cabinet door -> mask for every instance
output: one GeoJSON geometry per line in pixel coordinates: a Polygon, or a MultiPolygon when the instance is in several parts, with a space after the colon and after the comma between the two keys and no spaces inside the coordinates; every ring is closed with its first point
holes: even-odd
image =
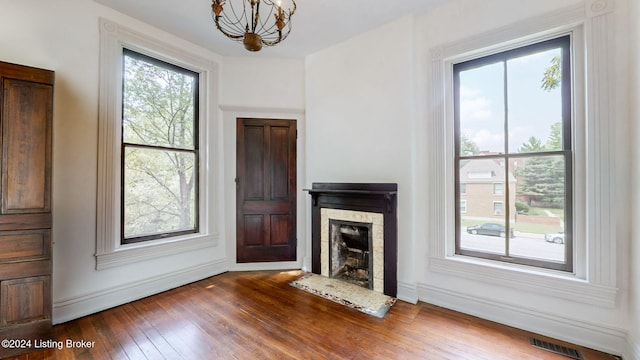
{"type": "Polygon", "coordinates": [[[43,212],[50,212],[50,190],[51,136],[50,120],[51,116],[53,88],[48,85],[19,80],[5,79],[3,82],[2,149],[2,195],[1,214],[8,214],[43,212]]]}
{"type": "Polygon", "coordinates": [[[0,348],[0,359],[31,351],[38,340],[49,340],[51,336],[51,247],[51,179],[53,86],[54,74],[50,71],[0,62],[0,285],[0,339],[25,340],[21,347],[10,348],[0,348]]]}

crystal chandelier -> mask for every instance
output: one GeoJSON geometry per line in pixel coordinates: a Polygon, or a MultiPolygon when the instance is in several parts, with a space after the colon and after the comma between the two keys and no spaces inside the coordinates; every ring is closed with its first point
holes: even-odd
{"type": "Polygon", "coordinates": [[[286,38],[291,30],[291,18],[296,10],[296,4],[294,0],[284,0],[292,4],[283,10],[282,0],[212,0],[212,15],[217,28],[225,35],[234,41],[242,41],[246,49],[250,51],[260,51],[263,45],[270,46],[276,45],[286,38]]]}

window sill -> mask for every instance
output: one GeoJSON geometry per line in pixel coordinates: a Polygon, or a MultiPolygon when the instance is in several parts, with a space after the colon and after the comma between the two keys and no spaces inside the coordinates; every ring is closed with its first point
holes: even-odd
{"type": "Polygon", "coordinates": [[[201,235],[192,235],[176,238],[125,245],[118,247],[112,251],[100,254],[96,254],[96,269],[101,270],[119,266],[122,266],[160,257],[172,255],[185,252],[199,250],[218,245],[219,235],[211,235],[207,236],[201,235]]]}
{"type": "Polygon", "coordinates": [[[615,308],[618,289],[613,287],[599,285],[590,283],[584,279],[580,279],[574,275],[552,270],[539,269],[513,264],[501,263],[494,261],[471,258],[464,256],[454,256],[445,258],[430,258],[430,269],[435,272],[493,284],[514,289],[513,290],[534,292],[576,302],[580,302],[606,308],[615,308]]]}

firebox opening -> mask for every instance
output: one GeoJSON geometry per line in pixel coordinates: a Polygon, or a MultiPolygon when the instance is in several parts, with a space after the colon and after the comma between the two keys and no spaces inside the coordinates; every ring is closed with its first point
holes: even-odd
{"type": "Polygon", "coordinates": [[[371,255],[372,251],[372,224],[368,223],[350,222],[330,219],[330,277],[335,278],[364,287],[369,289],[373,289],[373,263],[371,255]]]}

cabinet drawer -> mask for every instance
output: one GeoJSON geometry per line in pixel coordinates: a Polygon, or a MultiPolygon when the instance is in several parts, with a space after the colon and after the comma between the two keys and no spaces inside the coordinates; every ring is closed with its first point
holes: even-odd
{"type": "Polygon", "coordinates": [[[51,245],[50,240],[50,230],[45,229],[39,230],[11,231],[0,231],[0,263],[22,261],[41,260],[49,258],[51,245]]]}

